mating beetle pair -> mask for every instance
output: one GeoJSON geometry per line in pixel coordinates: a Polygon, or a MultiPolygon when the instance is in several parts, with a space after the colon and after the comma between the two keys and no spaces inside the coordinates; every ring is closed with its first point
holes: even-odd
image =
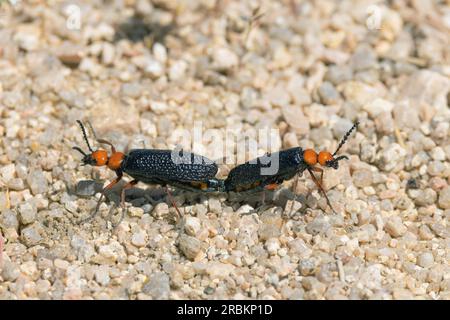
{"type": "Polygon", "coordinates": [[[167,187],[168,185],[190,191],[199,192],[254,192],[274,189],[284,181],[290,179],[306,170],[310,173],[312,179],[324,195],[330,208],[334,210],[322,186],[323,169],[316,166],[318,162],[323,167],[338,169],[339,161],[348,158],[344,156],[334,157],[347,140],[352,131],[358,126],[357,121],[345,135],[334,153],[322,151],[317,154],[314,150],[297,147],[277,152],[270,155],[271,159],[279,160],[277,173],[269,174],[263,174],[263,169],[267,169],[269,163],[264,160],[268,157],[261,157],[237,166],[230,171],[228,176],[225,180],[215,178],[218,170],[218,165],[205,157],[189,152],[183,152],[183,159],[189,160],[179,163],[173,160],[173,150],[135,149],[126,154],[116,151],[113,144],[103,139],[97,139],[98,143],[108,144],[111,148],[111,155],[104,149],[93,150],[90,145],[83,124],[78,120],[86,143],[90,153],[85,153],[80,147],[72,147],[83,155],[83,165],[106,166],[115,172],[117,177],[103,189],[94,214],[97,212],[106,191],[110,189],[122,179],[124,172],[134,179],[124,186],[121,193],[121,202],[123,206],[125,199],[125,190],[129,189],[140,181],[149,184],[159,184],[165,186],[171,201],[180,216],[182,216],[175,204],[167,187]],[[320,182],[315,176],[313,172],[321,173],[320,182]]]}

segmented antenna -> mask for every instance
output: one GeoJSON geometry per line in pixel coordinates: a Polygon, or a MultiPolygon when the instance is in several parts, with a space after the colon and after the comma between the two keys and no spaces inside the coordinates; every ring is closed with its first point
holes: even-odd
{"type": "Polygon", "coordinates": [[[354,129],[356,129],[359,124],[359,121],[356,121],[354,125],[352,127],[344,136],[338,146],[336,150],[333,154],[333,158],[335,156],[340,149],[346,142],[351,133],[354,129]]]}
{"type": "Polygon", "coordinates": [[[94,152],[91,147],[89,143],[85,129],[81,121],[79,120],[77,120],[78,125],[79,124],[83,134],[83,136],[87,145],[89,150],[93,153],[94,152]]]}

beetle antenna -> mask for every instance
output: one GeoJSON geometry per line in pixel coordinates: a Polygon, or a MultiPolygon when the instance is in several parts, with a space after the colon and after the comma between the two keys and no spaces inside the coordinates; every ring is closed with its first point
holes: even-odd
{"type": "Polygon", "coordinates": [[[350,135],[353,130],[356,129],[359,124],[359,121],[356,121],[354,125],[351,128],[344,136],[338,146],[336,150],[333,154],[333,158],[335,156],[340,149],[346,142],[350,135]]]}
{"type": "Polygon", "coordinates": [[[89,150],[93,153],[94,152],[91,147],[88,140],[87,136],[86,131],[81,121],[79,120],[77,120],[78,125],[79,124],[83,134],[83,136],[87,145],[89,150]]]}
{"type": "Polygon", "coordinates": [[[83,156],[87,156],[87,155],[81,148],[77,147],[72,147],[72,149],[79,151],[83,156]]]}

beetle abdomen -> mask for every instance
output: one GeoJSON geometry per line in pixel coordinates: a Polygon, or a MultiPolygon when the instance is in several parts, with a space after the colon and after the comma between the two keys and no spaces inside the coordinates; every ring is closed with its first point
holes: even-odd
{"type": "Polygon", "coordinates": [[[270,154],[269,156],[263,156],[237,166],[230,171],[225,183],[225,187],[227,191],[236,191],[250,189],[258,187],[261,188],[265,186],[276,182],[278,183],[291,178],[297,173],[306,169],[306,165],[304,165],[301,148],[297,147],[270,154]]]}
{"type": "Polygon", "coordinates": [[[134,149],[127,154],[122,164],[121,168],[124,172],[133,177],[148,177],[148,181],[154,178],[160,178],[166,181],[174,180],[181,181],[202,181],[210,178],[214,178],[218,170],[218,166],[208,158],[189,152],[184,151],[180,153],[171,150],[145,149],[134,149]]]}

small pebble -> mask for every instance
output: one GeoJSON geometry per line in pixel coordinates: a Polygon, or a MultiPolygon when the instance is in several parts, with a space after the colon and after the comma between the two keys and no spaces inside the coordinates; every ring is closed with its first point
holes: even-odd
{"type": "Polygon", "coordinates": [[[442,174],[442,173],[445,169],[445,165],[440,161],[432,161],[432,162],[428,164],[427,172],[432,176],[438,176],[442,174]]]}
{"type": "Polygon", "coordinates": [[[201,241],[193,237],[185,235],[181,235],[179,239],[179,247],[181,251],[188,259],[193,261],[198,256],[202,249],[202,245],[201,241]]]}
{"type": "Polygon", "coordinates": [[[1,168],[0,169],[0,175],[2,176],[3,180],[4,181],[8,181],[14,178],[16,172],[15,165],[13,164],[8,164],[10,165],[6,165],[1,168]]]}
{"type": "Polygon", "coordinates": [[[28,176],[27,178],[27,182],[30,187],[32,192],[34,195],[39,194],[41,194],[47,192],[48,188],[48,183],[46,178],[41,170],[32,170],[28,176]]]}
{"type": "Polygon", "coordinates": [[[430,154],[433,159],[437,161],[444,161],[446,157],[445,152],[442,147],[437,146],[431,150],[430,154]]]}
{"type": "Polygon", "coordinates": [[[436,202],[438,196],[437,195],[436,191],[430,188],[426,188],[425,190],[419,190],[421,189],[416,190],[417,192],[410,191],[410,194],[416,193],[416,195],[414,199],[414,203],[419,206],[425,206],[430,205],[436,202]]]}
{"type": "Polygon", "coordinates": [[[265,246],[266,248],[269,253],[269,254],[273,255],[278,253],[277,252],[280,248],[280,244],[277,238],[271,238],[267,240],[266,239],[265,246]]]}
{"type": "Polygon", "coordinates": [[[386,222],[385,227],[386,232],[390,235],[395,238],[403,236],[406,233],[407,229],[405,225],[403,223],[400,217],[396,216],[393,216],[386,222]]]}
{"type": "Polygon", "coordinates": [[[306,231],[310,234],[314,235],[326,232],[330,227],[330,226],[329,222],[325,221],[325,219],[321,218],[317,218],[311,222],[307,224],[306,229],[306,231]]]}
{"type": "Polygon", "coordinates": [[[430,229],[427,225],[422,225],[419,229],[419,235],[420,239],[425,240],[431,240],[434,236],[430,229]]]}
{"type": "Polygon", "coordinates": [[[0,216],[0,225],[4,228],[11,228],[17,230],[18,230],[19,224],[18,216],[17,216],[16,212],[10,209],[6,209],[1,211],[0,216]]]}
{"type": "Polygon", "coordinates": [[[144,209],[139,207],[133,207],[135,206],[128,208],[128,213],[130,217],[142,217],[144,213],[144,209]]]}
{"type": "Polygon", "coordinates": [[[36,218],[37,212],[37,208],[32,204],[28,202],[19,206],[19,217],[22,224],[26,225],[34,222],[36,218]]]}
{"type": "Polygon", "coordinates": [[[354,185],[361,188],[371,186],[373,180],[371,171],[362,169],[363,170],[357,170],[353,172],[352,176],[354,185]]]}
{"type": "Polygon", "coordinates": [[[148,243],[148,237],[146,232],[144,231],[141,231],[134,233],[131,238],[131,242],[134,246],[139,247],[143,247],[147,245],[148,243]]]}
{"type": "Polygon", "coordinates": [[[195,236],[198,234],[201,229],[201,224],[200,219],[199,219],[195,217],[187,217],[186,216],[185,221],[184,229],[187,235],[191,236],[195,236]]]}
{"type": "Polygon", "coordinates": [[[319,95],[323,104],[328,105],[335,104],[339,102],[340,96],[336,89],[334,87],[332,83],[326,81],[321,84],[318,90],[319,95]]]}
{"type": "Polygon", "coordinates": [[[382,114],[386,113],[390,114],[394,107],[394,105],[392,102],[379,98],[378,98],[374,100],[365,105],[364,108],[370,115],[373,119],[375,119],[382,114]]]}
{"type": "Polygon", "coordinates": [[[37,245],[42,239],[42,235],[41,237],[40,231],[42,228],[38,223],[34,223],[34,224],[28,226],[21,230],[21,238],[25,245],[30,246],[37,245]]]}
{"type": "Polygon", "coordinates": [[[153,299],[158,300],[165,300],[169,299],[170,290],[170,286],[169,277],[165,273],[159,272],[152,275],[149,281],[143,286],[142,291],[146,294],[150,295],[153,299]]]}
{"type": "Polygon", "coordinates": [[[216,198],[210,198],[208,203],[210,212],[218,214],[222,212],[222,205],[220,200],[216,198]]]}
{"type": "Polygon", "coordinates": [[[152,212],[152,216],[157,219],[161,219],[165,217],[169,214],[169,208],[167,204],[165,203],[158,203],[154,208],[152,212]]]}
{"type": "Polygon", "coordinates": [[[424,268],[428,268],[432,266],[434,262],[434,258],[432,254],[433,253],[427,252],[420,254],[417,259],[417,264],[422,267],[424,268]]]}
{"type": "Polygon", "coordinates": [[[9,261],[4,261],[1,270],[1,275],[5,282],[6,281],[14,281],[18,278],[20,274],[20,270],[17,264],[14,263],[9,261]]]}
{"type": "Polygon", "coordinates": [[[352,69],[347,65],[333,65],[329,67],[325,76],[325,79],[329,81],[335,85],[338,85],[344,82],[352,79],[352,69]]]}
{"type": "Polygon", "coordinates": [[[450,186],[448,186],[444,188],[439,192],[439,196],[438,203],[439,207],[443,209],[450,209],[450,186]]]}
{"type": "Polygon", "coordinates": [[[97,266],[97,267],[94,272],[95,280],[98,284],[102,286],[108,286],[111,280],[109,273],[109,269],[110,267],[106,265],[100,265],[102,266],[97,266]]]}
{"type": "Polygon", "coordinates": [[[227,70],[238,65],[239,60],[237,55],[234,52],[227,48],[223,47],[219,48],[217,48],[213,50],[213,65],[215,69],[220,71],[227,70]]]}

